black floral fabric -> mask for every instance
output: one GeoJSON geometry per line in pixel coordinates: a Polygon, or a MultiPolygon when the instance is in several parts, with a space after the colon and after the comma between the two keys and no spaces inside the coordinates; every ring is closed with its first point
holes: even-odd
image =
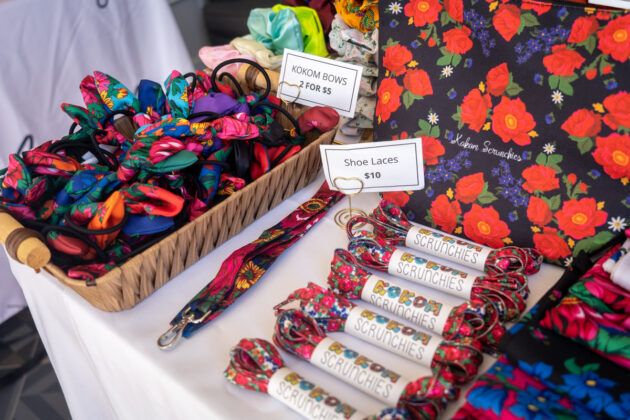
{"type": "Polygon", "coordinates": [[[382,140],[422,137],[426,186],[422,191],[385,193],[384,197],[402,206],[411,219],[495,248],[509,245],[536,246],[550,262],[569,265],[579,251],[595,252],[629,224],[630,186],[630,13],[565,2],[457,0],[380,1],[380,72],[375,119],[375,137],[382,140]]]}

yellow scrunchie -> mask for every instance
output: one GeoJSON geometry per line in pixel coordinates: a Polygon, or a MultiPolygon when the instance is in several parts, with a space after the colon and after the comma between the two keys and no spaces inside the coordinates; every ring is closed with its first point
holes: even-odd
{"type": "Polygon", "coordinates": [[[334,5],[338,14],[340,14],[346,24],[364,33],[372,31],[378,28],[379,23],[378,0],[335,0],[334,5]]]}

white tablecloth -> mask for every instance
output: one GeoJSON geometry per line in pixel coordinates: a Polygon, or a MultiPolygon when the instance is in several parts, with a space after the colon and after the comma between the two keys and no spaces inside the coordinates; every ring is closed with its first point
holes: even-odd
{"type": "MultiPolygon", "coordinates": [[[[217,319],[170,351],[161,351],[155,341],[166,329],[170,320],[192,296],[214,277],[221,263],[231,252],[257,238],[262,231],[278,222],[315,192],[323,180],[321,173],[317,181],[299,192],[181,274],[134,308],[118,313],[106,313],[92,307],[78,295],[44,272],[37,275],[22,265],[12,262],[12,268],[23,289],[34,319],[58,376],[72,414],[75,419],[263,419],[292,419],[298,416],[268,396],[236,387],[224,379],[222,373],[227,365],[229,349],[244,337],[259,337],[271,340],[274,319],[272,308],[296,288],[303,287],[310,281],[325,285],[334,248],[347,245],[345,233],[332,220],[335,212],[348,204],[346,198],[302,239],[283,254],[257,284],[217,319]]],[[[376,413],[383,405],[302,361],[283,352],[283,358],[289,367],[366,413],[376,413]]],[[[409,377],[428,375],[429,370],[341,333],[333,333],[333,338],[409,377]]],[[[561,268],[545,266],[541,272],[529,278],[532,290],[529,302],[535,301],[560,277],[561,268]]],[[[364,194],[353,200],[353,205],[370,211],[378,202],[377,194],[364,194]]],[[[458,404],[452,405],[443,417],[448,419],[458,404]]],[[[484,370],[493,362],[486,355],[484,370]]],[[[411,288],[421,290],[420,286],[407,283],[411,288]]]]}
{"type": "MultiPolygon", "coordinates": [[[[167,0],[100,0],[100,4],[107,4],[105,8],[98,7],[96,0],[6,0],[0,3],[0,66],[2,73],[0,80],[0,168],[6,167],[9,154],[15,153],[22,139],[28,134],[33,135],[36,145],[50,139],[57,139],[67,133],[72,121],[59,107],[64,102],[85,106],[79,90],[81,79],[95,70],[104,71],[134,90],[141,78],[163,82],[173,68],[183,72],[191,71],[193,66],[167,0]]],[[[25,305],[14,279],[10,275],[0,277],[0,323],[25,305]]],[[[0,259],[0,269],[7,267],[6,261],[0,259]]]]}

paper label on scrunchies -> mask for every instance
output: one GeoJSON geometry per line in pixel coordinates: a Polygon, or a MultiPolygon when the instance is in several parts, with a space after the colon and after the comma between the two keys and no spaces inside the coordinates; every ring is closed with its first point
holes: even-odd
{"type": "Polygon", "coordinates": [[[345,382],[393,407],[397,405],[404,389],[411,381],[364,356],[327,337],[317,345],[310,360],[311,363],[345,382]]]}
{"type": "Polygon", "coordinates": [[[442,339],[436,336],[420,331],[362,307],[356,306],[351,311],[346,321],[344,331],[349,334],[376,345],[426,367],[430,368],[433,357],[442,339]]]}
{"type": "Polygon", "coordinates": [[[268,386],[268,394],[280,401],[295,411],[307,418],[313,420],[360,420],[367,416],[354,408],[342,402],[337,398],[331,395],[326,391],[312,383],[304,379],[298,374],[285,367],[278,370],[271,376],[268,386]]]}
{"type": "Polygon", "coordinates": [[[489,255],[494,249],[487,247],[447,235],[431,228],[424,226],[413,225],[409,230],[406,237],[405,246],[469,267],[476,269],[483,272],[489,255]]]}
{"type": "Polygon", "coordinates": [[[443,333],[446,322],[454,306],[442,300],[424,296],[420,293],[405,289],[394,283],[379,277],[375,275],[371,275],[367,280],[363,288],[361,295],[361,300],[370,303],[383,309],[390,313],[405,319],[426,330],[434,332],[441,336],[443,333]]]}
{"type": "Polygon", "coordinates": [[[478,274],[464,270],[458,270],[421,257],[416,256],[397,249],[392,255],[388,265],[388,273],[400,278],[404,278],[413,282],[433,289],[440,290],[452,295],[461,297],[465,299],[470,299],[473,285],[478,274]]]}

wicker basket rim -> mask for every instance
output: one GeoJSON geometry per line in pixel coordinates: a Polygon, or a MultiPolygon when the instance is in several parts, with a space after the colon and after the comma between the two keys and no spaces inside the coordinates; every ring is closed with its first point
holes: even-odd
{"type": "MultiPolygon", "coordinates": [[[[44,267],[49,273],[71,287],[95,287],[101,284],[120,278],[121,273],[128,264],[131,266],[142,260],[143,254],[147,254],[158,251],[163,242],[189,230],[194,228],[193,222],[189,222],[154,244],[139,254],[126,261],[125,263],[110,270],[106,274],[95,279],[90,286],[83,280],[70,278],[63,270],[56,265],[50,262],[44,267]]],[[[251,182],[236,193],[231,195],[220,203],[212,207],[199,217],[199,219],[212,217],[212,212],[209,210],[215,210],[214,213],[226,206],[233,200],[237,199],[237,194],[245,194],[250,190],[255,188],[255,182],[251,182]]],[[[293,160],[298,159],[300,154],[313,147],[318,147],[318,142],[312,141],[298,153],[294,155],[257,179],[256,181],[265,179],[267,177],[273,176],[274,172],[281,170],[293,160]]],[[[337,131],[338,125],[331,130],[337,131]]]]}

